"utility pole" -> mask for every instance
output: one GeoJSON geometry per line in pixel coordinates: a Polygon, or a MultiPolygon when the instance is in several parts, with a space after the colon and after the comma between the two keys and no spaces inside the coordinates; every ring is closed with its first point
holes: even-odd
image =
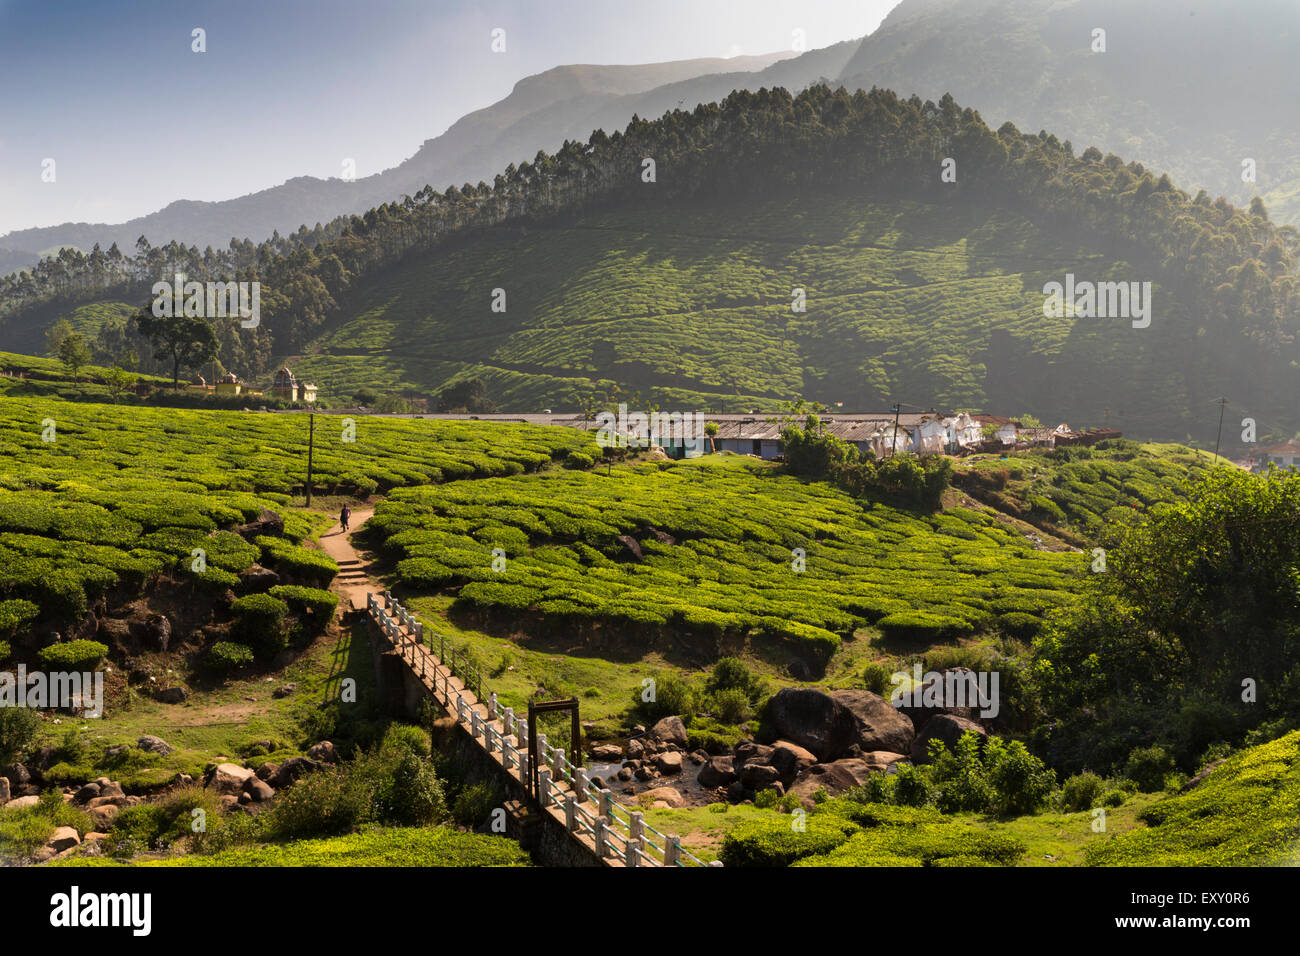
{"type": "Polygon", "coordinates": [[[897,434],[899,426],[899,421],[901,410],[901,403],[896,403],[893,408],[895,412],[895,429],[891,438],[891,453],[890,457],[895,457],[897,449],[897,434]]]}
{"type": "Polygon", "coordinates": [[[1225,409],[1227,404],[1227,399],[1221,396],[1217,403],[1220,407],[1220,416],[1218,428],[1218,432],[1216,436],[1215,457],[1216,463],[1218,461],[1221,435],[1225,409]]]}
{"type": "Polygon", "coordinates": [[[311,507],[312,487],[313,455],[314,445],[314,413],[309,413],[309,445],[307,466],[306,489],[306,498],[305,507],[311,507]]]}

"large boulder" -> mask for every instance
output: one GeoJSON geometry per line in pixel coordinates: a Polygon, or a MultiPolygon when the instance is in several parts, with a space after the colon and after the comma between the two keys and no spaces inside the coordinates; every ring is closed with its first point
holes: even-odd
{"type": "Polygon", "coordinates": [[[239,794],[243,789],[246,782],[254,776],[253,771],[235,764],[227,762],[218,765],[210,771],[205,782],[205,786],[213,788],[220,794],[239,794]]]}
{"type": "Polygon", "coordinates": [[[664,786],[643,791],[638,797],[643,800],[648,799],[652,805],[662,803],[668,808],[678,808],[685,805],[685,799],[679,791],[672,787],[664,786]]]}
{"type": "Polygon", "coordinates": [[[81,844],[81,839],[76,829],[71,827],[63,826],[57,828],[46,846],[58,853],[81,844]]]}
{"type": "Polygon", "coordinates": [[[79,805],[86,805],[101,795],[101,788],[99,784],[92,782],[84,785],[77,791],[73,798],[73,802],[79,805]]]}
{"type": "Polygon", "coordinates": [[[25,764],[14,762],[0,769],[0,775],[8,780],[15,791],[32,783],[32,776],[25,764]]]}
{"type": "Polygon", "coordinates": [[[942,741],[946,748],[953,749],[964,733],[971,732],[977,735],[982,741],[987,738],[987,732],[980,724],[968,719],[948,714],[937,714],[925,722],[922,732],[917,735],[911,747],[911,755],[914,762],[920,764],[928,761],[929,742],[936,739],[942,741]]]}
{"type": "Polygon", "coordinates": [[[780,740],[773,744],[767,761],[777,769],[782,780],[788,784],[801,772],[817,763],[817,758],[812,752],[790,741],[780,740]]]}
{"type": "Polygon", "coordinates": [[[17,810],[36,806],[40,800],[39,796],[33,795],[13,798],[5,804],[3,809],[8,810],[17,810]]]}
{"type": "Polygon", "coordinates": [[[828,694],[813,688],[784,688],[770,699],[768,707],[768,718],[781,739],[792,742],[810,751],[820,760],[832,759],[854,743],[855,722],[851,713],[828,694]]]}
{"type": "Polygon", "coordinates": [[[902,698],[896,708],[911,719],[918,732],[928,720],[941,713],[978,721],[980,712],[988,704],[982,700],[976,673],[965,667],[955,667],[932,673],[920,687],[914,689],[909,696],[902,698]]]}
{"type": "Polygon", "coordinates": [[[0,806],[2,806],[11,799],[11,789],[9,781],[7,777],[0,777],[0,806]]]}
{"type": "Polygon", "coordinates": [[[158,690],[154,694],[154,698],[161,703],[174,704],[182,704],[187,700],[189,695],[186,688],[179,685],[158,690]]]}
{"type": "Polygon", "coordinates": [[[744,786],[751,790],[758,791],[770,788],[779,781],[781,775],[777,768],[767,763],[760,763],[751,761],[744,764],[739,771],[739,779],[744,786]]]}
{"type": "Polygon", "coordinates": [[[697,777],[697,781],[702,788],[713,789],[730,785],[737,777],[732,758],[724,756],[718,756],[710,759],[702,765],[697,777]]]}
{"type": "Polygon", "coordinates": [[[864,753],[861,758],[868,766],[871,771],[890,772],[894,770],[897,763],[910,761],[909,755],[885,751],[874,751],[864,753]]]}
{"type": "Polygon", "coordinates": [[[267,591],[280,583],[280,575],[276,572],[255,563],[238,574],[240,591],[244,593],[259,593],[267,591]]]}
{"type": "Polygon", "coordinates": [[[244,785],[244,791],[250,798],[252,802],[264,802],[268,801],[273,797],[275,793],[274,789],[265,782],[254,776],[248,779],[244,785]]]}
{"type": "Polygon", "coordinates": [[[105,832],[109,830],[120,810],[118,806],[107,804],[87,810],[88,814],[94,822],[96,830],[105,832]]]}
{"type": "Polygon", "coordinates": [[[824,789],[828,795],[832,796],[865,783],[873,769],[866,761],[856,758],[847,758],[828,763],[818,764],[801,773],[790,788],[788,792],[795,794],[807,809],[815,805],[814,794],[824,789]]]}
{"type": "Polygon", "coordinates": [[[279,767],[271,778],[266,780],[274,789],[278,790],[291,784],[305,774],[319,770],[323,765],[317,761],[304,757],[292,757],[285,760],[279,767]]]}
{"type": "Polygon", "coordinates": [[[679,716],[670,716],[663,718],[654,724],[646,736],[661,744],[674,744],[683,749],[687,747],[688,737],[686,727],[679,716]]]}
{"type": "Polygon", "coordinates": [[[621,748],[615,744],[602,744],[594,746],[591,750],[591,755],[594,760],[605,762],[616,762],[621,761],[623,754],[621,748]]]}
{"type": "Polygon", "coordinates": [[[319,742],[308,749],[308,756],[312,759],[324,763],[333,763],[337,762],[337,752],[334,744],[329,740],[319,742]]]}
{"type": "Polygon", "coordinates": [[[160,738],[152,735],[143,735],[137,739],[137,746],[142,750],[153,753],[159,756],[166,756],[173,752],[174,748],[160,738]]]}
{"type": "Polygon", "coordinates": [[[864,751],[887,751],[899,753],[908,753],[916,733],[910,718],[903,714],[886,699],[869,691],[860,689],[833,690],[830,697],[851,714],[854,725],[854,743],[864,751]]]}
{"type": "Polygon", "coordinates": [[[276,513],[268,509],[262,509],[257,519],[251,522],[236,527],[234,531],[250,541],[260,535],[278,536],[283,534],[284,528],[283,519],[276,513]]]}
{"type": "Polygon", "coordinates": [[[682,754],[670,751],[657,754],[654,759],[655,766],[662,775],[673,775],[681,773],[682,767],[682,754]]]}

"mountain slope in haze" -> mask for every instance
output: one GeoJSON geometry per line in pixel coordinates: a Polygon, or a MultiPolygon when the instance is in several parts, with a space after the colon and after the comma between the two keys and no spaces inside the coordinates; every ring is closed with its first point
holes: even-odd
{"type": "MultiPolygon", "coordinates": [[[[144,302],[148,279],[168,274],[177,255],[192,276],[211,279],[242,269],[264,285],[262,322],[254,334],[217,329],[232,346],[219,357],[237,373],[260,374],[248,344],[286,358],[334,399],[346,399],[360,384],[429,398],[443,385],[476,376],[488,382],[490,398],[514,410],[575,407],[589,394],[617,384],[636,404],[777,408],[793,397],[877,409],[892,402],[1024,412],[1084,425],[1106,418],[1142,436],[1181,439],[1213,428],[1211,399],[1223,394],[1287,438],[1300,423],[1293,401],[1300,342],[1299,237],[1255,210],[1187,194],[1167,177],[1090,147],[1080,153],[1051,135],[990,128],[948,96],[937,104],[816,85],[795,97],[783,89],[733,93],[722,101],[571,142],[555,155],[506,169],[491,185],[439,193],[423,189],[410,203],[385,204],[340,231],[238,249],[239,261],[190,256],[170,249],[118,264],[125,283],[104,284],[92,258],[64,253],[57,270],[46,266],[5,286],[13,303],[5,327],[37,333],[58,308],[113,297],[144,302]],[[1094,313],[1083,299],[1050,309],[1048,282],[1116,284],[1094,313]],[[955,181],[947,181],[942,160],[947,149],[963,158],[955,181]],[[658,176],[652,183],[639,175],[645,157],[656,157],[658,176]]],[[[108,356],[150,351],[140,339],[103,343],[108,356]]]]}
{"type": "Polygon", "coordinates": [[[1237,0],[1231,3],[1190,0],[904,0],[861,45],[838,77],[848,88],[878,86],[936,101],[945,93],[977,110],[994,129],[1007,119],[1026,131],[1048,130],[1081,146],[1095,146],[1169,173],[1184,188],[1222,195],[1242,206],[1260,194],[1275,222],[1300,223],[1300,73],[1295,68],[1295,49],[1300,40],[1300,6],[1290,0],[1237,0]],[[1255,159],[1258,185],[1242,183],[1243,159],[1255,159]],[[1105,29],[1106,53],[1093,53],[1093,30],[1105,29]]]}
{"type": "MultiPolygon", "coordinates": [[[[173,239],[196,247],[224,248],[232,238],[265,239],[277,230],[283,234],[346,214],[358,214],[430,185],[438,189],[489,179],[510,164],[531,161],[539,150],[554,151],[567,139],[587,140],[593,130],[622,128],[635,114],[654,117],[679,106],[690,109],[701,102],[719,100],[735,89],[756,89],[780,85],[796,89],[838,74],[851,57],[858,40],[800,54],[784,53],[625,66],[578,65],[558,67],[521,80],[504,100],[464,116],[441,135],[426,141],[412,157],[392,169],[351,182],[302,176],[253,194],[218,202],[179,200],[156,212],[118,225],[78,223],[14,231],[0,238],[0,244],[20,249],[41,249],[66,243],[87,251],[97,242],[105,249],[115,242],[128,253],[142,233],[156,245],[173,239]]],[[[7,271],[34,263],[35,258],[15,253],[7,271]]]]}

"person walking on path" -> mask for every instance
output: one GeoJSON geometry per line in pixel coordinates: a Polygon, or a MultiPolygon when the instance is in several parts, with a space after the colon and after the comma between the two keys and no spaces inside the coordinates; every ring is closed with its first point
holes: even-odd
{"type": "Polygon", "coordinates": [[[351,513],[349,508],[345,503],[340,514],[340,521],[343,532],[347,532],[351,513]]]}

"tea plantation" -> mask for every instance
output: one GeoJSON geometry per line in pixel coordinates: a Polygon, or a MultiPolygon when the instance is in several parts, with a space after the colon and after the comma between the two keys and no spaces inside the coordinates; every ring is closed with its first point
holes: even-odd
{"type": "MultiPolygon", "coordinates": [[[[42,612],[58,620],[80,619],[98,596],[119,585],[137,591],[163,571],[191,568],[193,548],[205,550],[207,569],[197,573],[201,581],[224,590],[235,575],[257,560],[325,585],[334,573],[333,564],[320,553],[294,545],[314,529],[309,519],[287,507],[305,483],[308,421],[305,416],[117,407],[8,397],[0,407],[0,568],[0,634],[10,633],[42,612]],[[267,508],[285,519],[284,537],[264,536],[252,543],[226,529],[256,519],[267,508]]],[[[355,424],[355,441],[346,442],[341,419],[317,416],[312,482],[317,490],[363,495],[397,485],[532,471],[589,444],[585,437],[571,430],[406,420],[362,419],[355,424]]]]}
{"type": "MultiPolygon", "coordinates": [[[[929,404],[982,407],[1010,400],[1055,414],[1101,411],[1092,371],[1104,363],[1108,379],[1141,379],[1145,349],[1156,344],[1110,324],[1043,318],[1041,287],[1049,277],[1068,271],[1106,273],[1123,266],[1112,258],[1063,242],[1014,215],[957,204],[867,201],[861,195],[807,192],[796,201],[656,203],[632,210],[592,213],[574,222],[525,231],[506,227],[488,230],[438,254],[437,269],[421,256],[360,286],[342,306],[340,320],[294,365],[297,372],[347,395],[360,386],[429,395],[454,377],[478,376],[500,407],[570,406],[572,390],[591,377],[647,390],[661,400],[711,408],[734,396],[758,408],[800,395],[861,408],[883,408],[898,395],[929,404]],[[998,393],[993,368],[1013,363],[1023,391],[1013,397],[998,393]],[[490,310],[493,288],[507,292],[505,312],[490,310]],[[806,293],[806,312],[791,311],[794,288],[806,293]],[[1068,376],[1047,371],[1053,361],[1071,369],[1068,376]]],[[[1127,405],[1135,410],[1150,408],[1149,391],[1127,405]]]]}
{"type": "Polygon", "coordinates": [[[673,463],[645,463],[589,472],[571,471],[395,490],[369,523],[384,538],[402,584],[417,590],[460,586],[458,607],[571,626],[605,625],[633,633],[676,631],[712,639],[753,634],[794,645],[806,660],[824,661],[858,628],[874,624],[889,638],[942,640],[1001,630],[1021,638],[1034,634],[1045,611],[1070,600],[1076,577],[1087,570],[1085,555],[1037,550],[1027,538],[984,512],[958,507],[932,516],[862,502],[827,484],[801,481],[765,464],[726,455],[673,463]],[[633,556],[626,540],[634,540],[642,557],[633,556]]]}

